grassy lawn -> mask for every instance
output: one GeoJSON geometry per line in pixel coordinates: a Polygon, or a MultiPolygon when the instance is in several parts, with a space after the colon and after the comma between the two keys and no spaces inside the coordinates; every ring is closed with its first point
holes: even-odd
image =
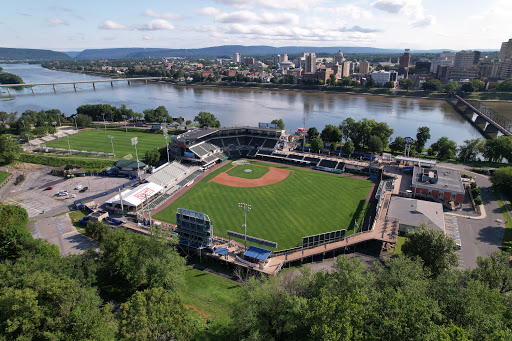
{"type": "MultiPolygon", "coordinates": [[[[240,188],[227,186],[207,181],[232,167],[231,162],[208,175],[172,204],[156,214],[153,218],[172,223],[176,222],[175,213],[177,208],[184,208],[208,214],[213,224],[213,231],[215,235],[227,237],[226,230],[230,230],[243,233],[243,213],[238,208],[238,203],[242,201],[252,205],[252,210],[247,213],[247,234],[279,243],[278,249],[294,248],[302,243],[302,237],[345,228],[350,234],[353,224],[353,220],[362,216],[366,206],[365,200],[373,184],[369,181],[339,176],[332,174],[274,164],[271,167],[286,168],[293,170],[286,179],[278,183],[262,187],[240,188]]],[[[252,162],[256,165],[270,165],[265,163],[252,162]]]]}
{"type": "Polygon", "coordinates": [[[495,190],[495,195],[497,199],[505,224],[505,232],[503,238],[502,245],[507,248],[511,246],[510,243],[512,243],[512,221],[509,217],[505,204],[500,195],[495,190]]]}
{"type": "Polygon", "coordinates": [[[9,173],[8,172],[0,171],[0,183],[2,183],[9,175],[9,173]]]}
{"type": "Polygon", "coordinates": [[[408,238],[404,236],[398,236],[394,251],[393,253],[394,255],[398,255],[402,254],[402,253],[401,249],[403,245],[408,238]]]}
{"type": "Polygon", "coordinates": [[[247,164],[243,165],[238,165],[236,166],[232,169],[227,172],[228,175],[241,178],[252,179],[259,179],[269,171],[269,168],[265,167],[247,164]],[[249,172],[245,170],[250,170],[250,172],[249,172]]]}
{"type": "MultiPolygon", "coordinates": [[[[163,135],[140,132],[125,132],[121,131],[96,129],[90,129],[70,136],[69,141],[71,149],[109,153],[112,153],[112,146],[108,136],[114,136],[113,142],[116,158],[123,158],[127,155],[132,155],[131,159],[135,159],[135,148],[131,144],[131,138],[136,137],[138,138],[137,150],[139,159],[143,157],[146,151],[165,146],[165,140],[163,135]]],[[[66,137],[47,143],[47,146],[53,148],[63,148],[68,149],[68,145],[66,137]]]]}
{"type": "Polygon", "coordinates": [[[180,293],[184,304],[200,318],[211,318],[223,322],[229,322],[234,303],[237,299],[241,289],[240,285],[227,279],[198,270],[193,268],[187,267],[185,274],[185,280],[186,284],[180,293]]]}
{"type": "Polygon", "coordinates": [[[82,210],[77,210],[69,212],[69,215],[71,219],[73,224],[77,229],[77,231],[83,234],[85,233],[84,225],[81,225],[78,221],[90,213],[88,211],[84,209],[82,210]]]}

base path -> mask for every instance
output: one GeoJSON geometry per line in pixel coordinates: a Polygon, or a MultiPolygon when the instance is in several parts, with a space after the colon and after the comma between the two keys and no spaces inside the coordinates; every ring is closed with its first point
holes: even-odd
{"type": "Polygon", "coordinates": [[[291,171],[286,169],[276,168],[272,167],[268,167],[269,171],[259,179],[247,179],[228,175],[226,172],[221,173],[211,180],[209,180],[220,184],[235,187],[256,187],[269,185],[277,183],[287,178],[291,171]]]}

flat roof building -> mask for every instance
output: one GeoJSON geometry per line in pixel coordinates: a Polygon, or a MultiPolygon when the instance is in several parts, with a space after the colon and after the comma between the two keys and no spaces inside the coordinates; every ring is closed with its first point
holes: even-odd
{"type": "Polygon", "coordinates": [[[411,187],[414,196],[417,196],[441,200],[447,202],[453,201],[457,203],[462,203],[464,198],[465,191],[461,179],[460,172],[457,170],[439,167],[431,168],[416,166],[414,166],[411,187]]]}

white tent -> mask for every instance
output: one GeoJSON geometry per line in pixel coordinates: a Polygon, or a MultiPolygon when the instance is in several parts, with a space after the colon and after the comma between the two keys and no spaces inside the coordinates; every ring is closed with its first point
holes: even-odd
{"type": "Polygon", "coordinates": [[[126,206],[137,207],[161,191],[163,187],[154,183],[149,182],[138,186],[134,189],[122,191],[120,196],[119,193],[105,202],[112,205],[121,205],[121,196],[122,198],[122,203],[126,206]]]}

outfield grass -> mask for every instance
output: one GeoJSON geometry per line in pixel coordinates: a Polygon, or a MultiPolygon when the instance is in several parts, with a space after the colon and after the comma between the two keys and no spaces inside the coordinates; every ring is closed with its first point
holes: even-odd
{"type": "Polygon", "coordinates": [[[242,178],[251,179],[259,179],[269,171],[268,167],[257,166],[257,165],[246,164],[244,165],[238,165],[236,166],[232,169],[227,172],[228,175],[242,178]],[[251,170],[251,172],[246,172],[246,170],[251,170]]]}
{"type": "Polygon", "coordinates": [[[223,322],[229,322],[233,307],[239,295],[241,289],[240,285],[233,281],[192,268],[187,267],[185,274],[185,280],[186,284],[180,292],[184,304],[197,316],[201,318],[211,318],[223,322]]]}
{"type": "Polygon", "coordinates": [[[286,179],[278,183],[261,187],[239,188],[227,186],[207,181],[232,167],[230,162],[224,166],[208,175],[173,203],[155,215],[154,218],[172,223],[176,222],[175,213],[177,208],[185,208],[208,214],[213,224],[213,234],[227,238],[226,230],[230,230],[243,233],[243,212],[238,209],[238,202],[245,202],[252,205],[252,210],[247,213],[247,234],[276,242],[280,250],[300,246],[302,237],[345,228],[350,234],[353,224],[353,218],[360,217],[366,206],[365,201],[373,183],[369,181],[335,175],[311,170],[289,167],[282,165],[252,162],[254,164],[291,169],[292,171],[286,179]]]}
{"type": "Polygon", "coordinates": [[[8,172],[0,171],[0,183],[2,183],[9,175],[9,173],[8,172]]]}
{"type": "MultiPolygon", "coordinates": [[[[132,159],[136,160],[135,148],[131,144],[131,138],[138,137],[137,151],[140,160],[143,157],[146,151],[165,146],[165,140],[163,135],[140,132],[127,132],[113,130],[89,129],[69,137],[70,148],[76,150],[92,151],[108,153],[112,153],[112,145],[108,136],[114,136],[113,142],[116,158],[120,159],[128,155],[132,155],[132,159]]],[[[46,143],[47,147],[54,148],[61,148],[68,149],[68,143],[66,137],[46,143]]]]}

